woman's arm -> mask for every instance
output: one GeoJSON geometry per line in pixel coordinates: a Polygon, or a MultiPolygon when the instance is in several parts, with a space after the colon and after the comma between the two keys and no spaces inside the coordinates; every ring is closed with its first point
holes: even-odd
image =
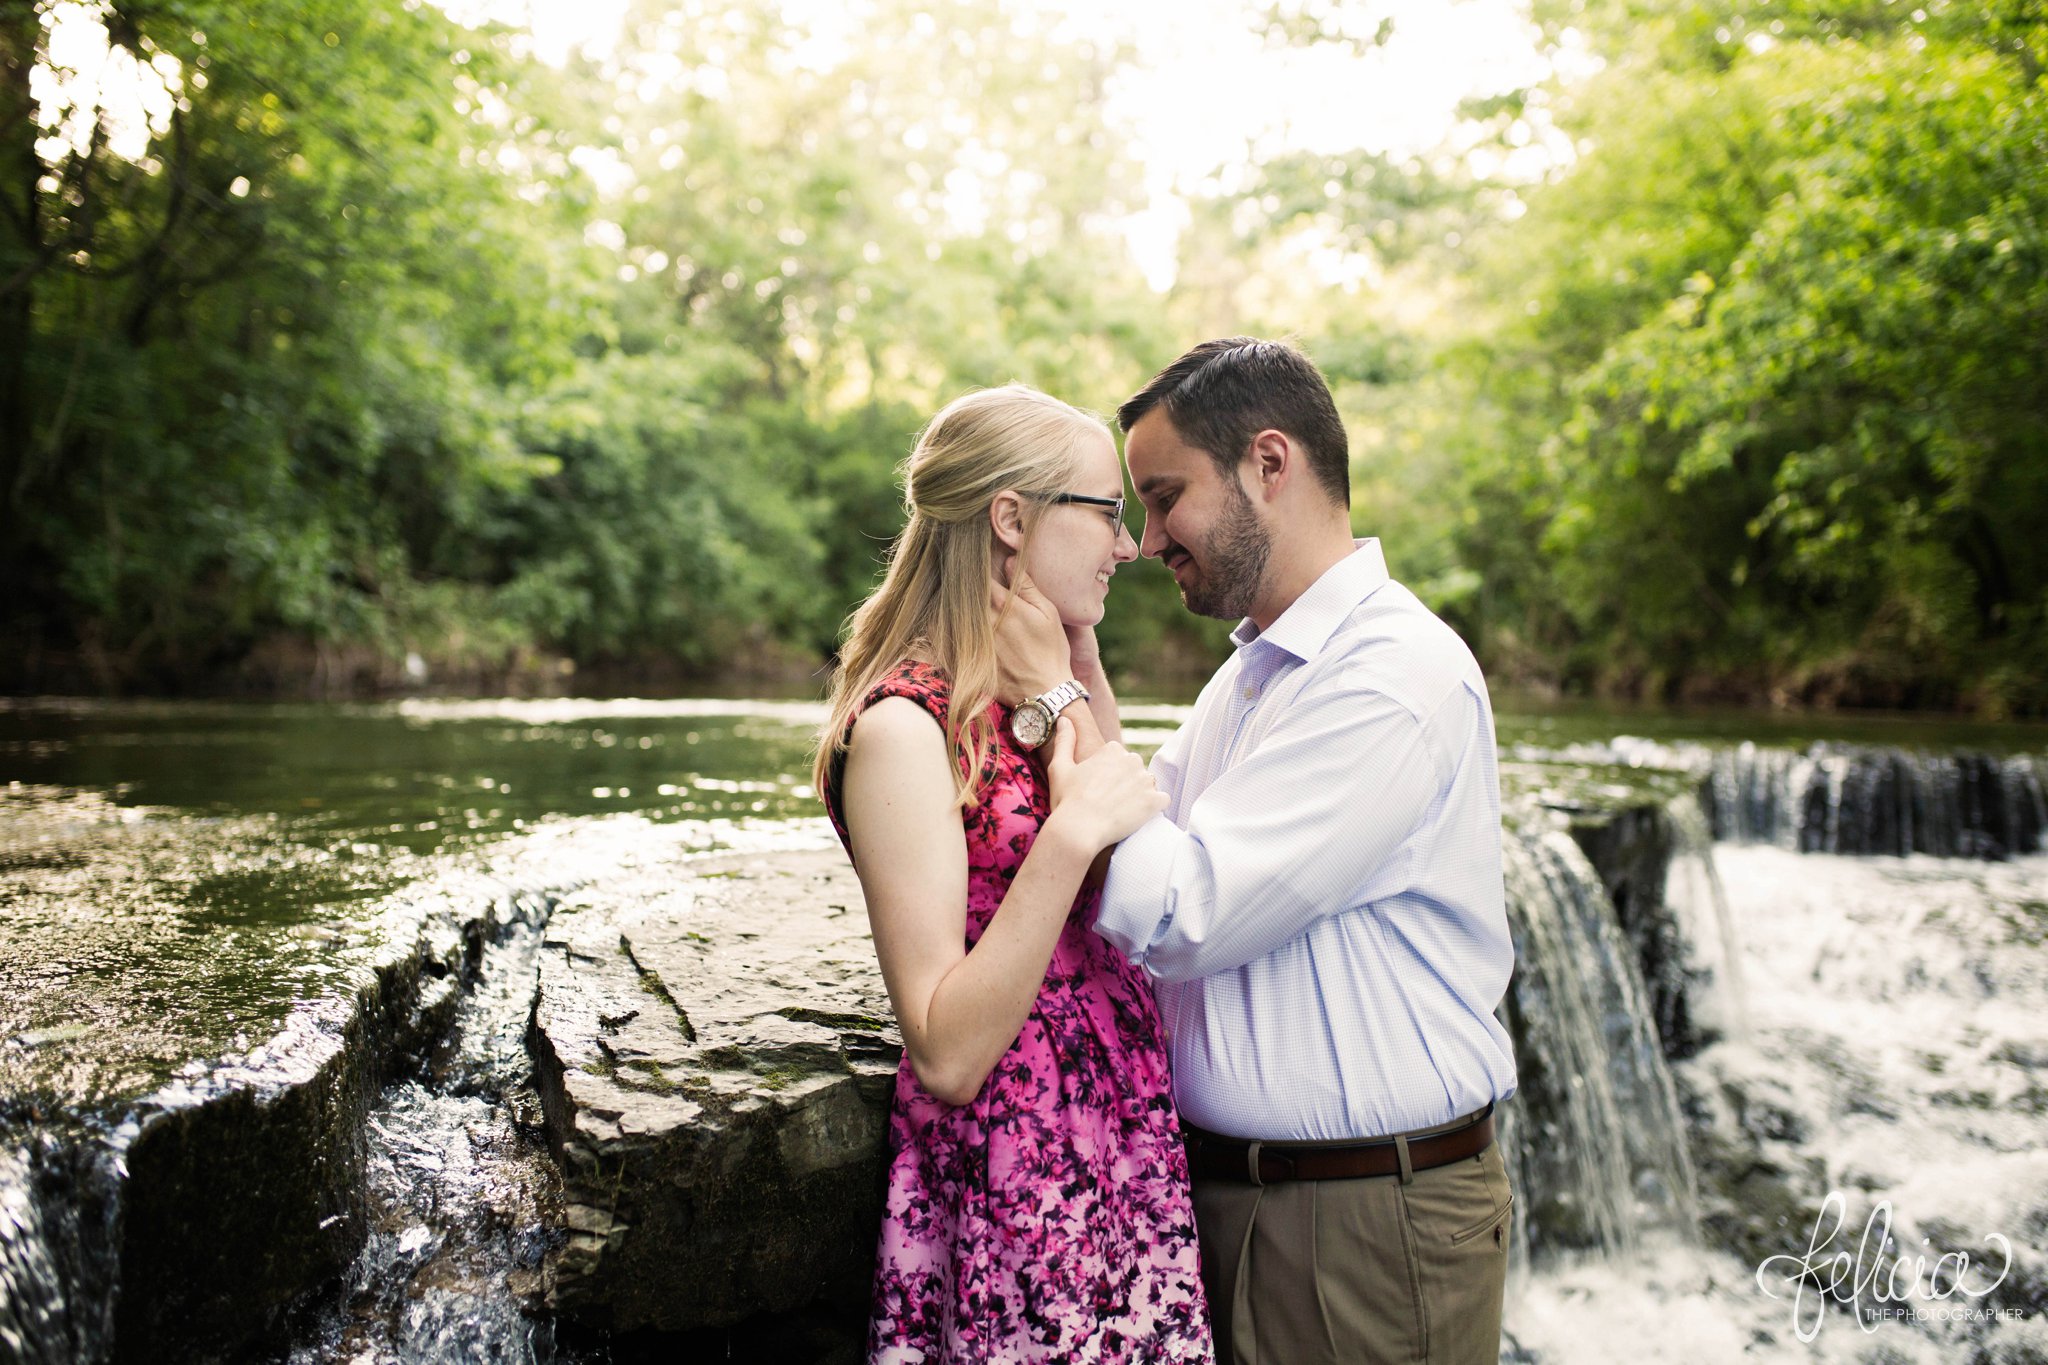
{"type": "Polygon", "coordinates": [[[1165,805],[1137,758],[1112,745],[1084,763],[1074,763],[1075,726],[1062,719],[1048,764],[1056,802],[998,909],[971,953],[964,948],[968,855],[954,792],[953,763],[938,723],[912,701],[892,697],[869,707],[855,724],[842,786],[843,807],[882,972],[915,1074],[928,1093],[949,1104],[969,1103],[1018,1035],[1034,1002],[1062,926],[1094,856],[1165,805]]]}

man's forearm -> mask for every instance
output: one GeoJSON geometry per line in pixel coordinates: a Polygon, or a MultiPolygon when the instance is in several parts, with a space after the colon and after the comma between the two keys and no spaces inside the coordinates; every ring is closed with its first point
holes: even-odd
{"type": "MultiPolygon", "coordinates": [[[[1075,761],[1083,761],[1103,747],[1113,737],[1102,734],[1092,701],[1086,705],[1069,705],[1062,714],[1071,719],[1075,728],[1075,761]]],[[[1083,678],[1083,685],[1088,686],[1083,678]]]]}
{"type": "Polygon", "coordinates": [[[1159,980],[1186,980],[1243,965],[1296,936],[1316,920],[1352,905],[1354,893],[1394,856],[1445,784],[1419,724],[1403,705],[1381,694],[1342,691],[1300,705],[1260,748],[1212,782],[1183,812],[1150,821],[1122,842],[1110,870],[1096,930],[1159,980]]]}
{"type": "Polygon", "coordinates": [[[1111,684],[1098,658],[1091,660],[1075,660],[1075,677],[1090,693],[1087,707],[1094,720],[1102,742],[1121,742],[1119,709],[1111,684]]]}

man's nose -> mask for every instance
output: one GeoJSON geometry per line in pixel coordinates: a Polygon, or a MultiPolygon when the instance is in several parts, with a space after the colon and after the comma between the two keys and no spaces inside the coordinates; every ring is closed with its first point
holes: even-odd
{"type": "Polygon", "coordinates": [[[1144,557],[1161,557],[1166,539],[1163,532],[1154,527],[1152,516],[1148,514],[1144,519],[1141,537],[1139,543],[1139,554],[1144,557]]]}

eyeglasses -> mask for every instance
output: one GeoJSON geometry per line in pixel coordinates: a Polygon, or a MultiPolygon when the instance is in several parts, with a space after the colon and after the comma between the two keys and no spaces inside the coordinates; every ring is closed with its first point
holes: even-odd
{"type": "Polygon", "coordinates": [[[1126,499],[1120,496],[1115,498],[1069,493],[1040,495],[1044,500],[1056,504],[1075,504],[1101,507],[1109,510],[1109,518],[1112,524],[1118,527],[1122,527],[1126,503],[1126,499]]]}

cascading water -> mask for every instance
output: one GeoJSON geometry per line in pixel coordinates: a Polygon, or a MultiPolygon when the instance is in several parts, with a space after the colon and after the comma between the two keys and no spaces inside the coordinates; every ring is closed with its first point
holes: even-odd
{"type": "Polygon", "coordinates": [[[1998,864],[1960,859],[1813,856],[1769,846],[1720,844],[1715,855],[1738,926],[1748,994],[1746,1027],[1673,1066],[1701,1179],[1702,1238],[1693,1244],[1651,1234],[1630,1255],[1577,1258],[1538,1268],[1507,1311],[1515,1361],[1538,1365],[1630,1365],[1641,1360],[1822,1362],[1837,1365],[2021,1365],[2048,1357],[2048,1033],[2048,858],[2034,855],[1998,864]],[[1948,1269],[1932,1279],[1924,1271],[1945,1256],[1948,1269]]]}
{"type": "Polygon", "coordinates": [[[1676,838],[1664,883],[1664,898],[1685,951],[1690,1017],[1703,1038],[1740,1037],[1746,1026],[1747,1007],[1741,947],[1727,888],[1714,855],[1714,833],[1700,799],[1683,795],[1663,808],[1676,838]]]}
{"type": "Polygon", "coordinates": [[[559,1240],[558,1179],[541,1140],[524,1043],[534,966],[544,927],[525,924],[484,955],[475,983],[446,1042],[420,1074],[389,1085],[366,1121],[368,1237],[342,1285],[299,1332],[285,1359],[292,1365],[338,1360],[396,1360],[434,1365],[483,1360],[510,1365],[548,1365],[559,1360],[552,1320],[533,1311],[543,1257],[559,1240]]]}
{"type": "Polygon", "coordinates": [[[107,1196],[118,1171],[118,1157],[102,1143],[87,1136],[74,1145],[42,1133],[18,1142],[6,1127],[0,1127],[0,1359],[25,1365],[65,1365],[102,1356],[112,1333],[113,1236],[114,1202],[107,1196]]]}
{"type": "Polygon", "coordinates": [[[1510,1110],[1510,1151],[1525,1213],[1522,1231],[1533,1246],[1622,1252],[1636,1244],[1646,1227],[1690,1229],[1696,1216],[1696,1183],[1673,1085],[1651,1017],[1635,952],[1624,935],[1598,873],[1573,839],[1559,828],[1511,828],[1503,846],[1511,920],[1516,946],[1516,977],[1502,1009],[1517,1046],[1520,1088],[1510,1110]]]}
{"type": "Polygon", "coordinates": [[[2042,760],[2029,755],[1929,754],[1897,749],[1819,744],[1803,752],[1761,748],[1749,743],[1712,752],[1703,793],[1717,837],[1737,842],[1762,842],[1809,852],[1999,858],[2038,851],[2048,827],[2048,802],[2043,793],[2042,760]]]}
{"type": "Polygon", "coordinates": [[[1701,779],[1700,799],[1715,838],[1738,843],[1765,843],[1802,852],[1999,859],[2048,849],[2048,756],[2033,754],[1996,755],[1979,752],[1929,752],[1897,747],[1820,742],[1802,750],[1744,743],[1726,747],[1625,737],[1550,751],[1519,746],[1516,756],[1694,773],[1701,779]]]}

